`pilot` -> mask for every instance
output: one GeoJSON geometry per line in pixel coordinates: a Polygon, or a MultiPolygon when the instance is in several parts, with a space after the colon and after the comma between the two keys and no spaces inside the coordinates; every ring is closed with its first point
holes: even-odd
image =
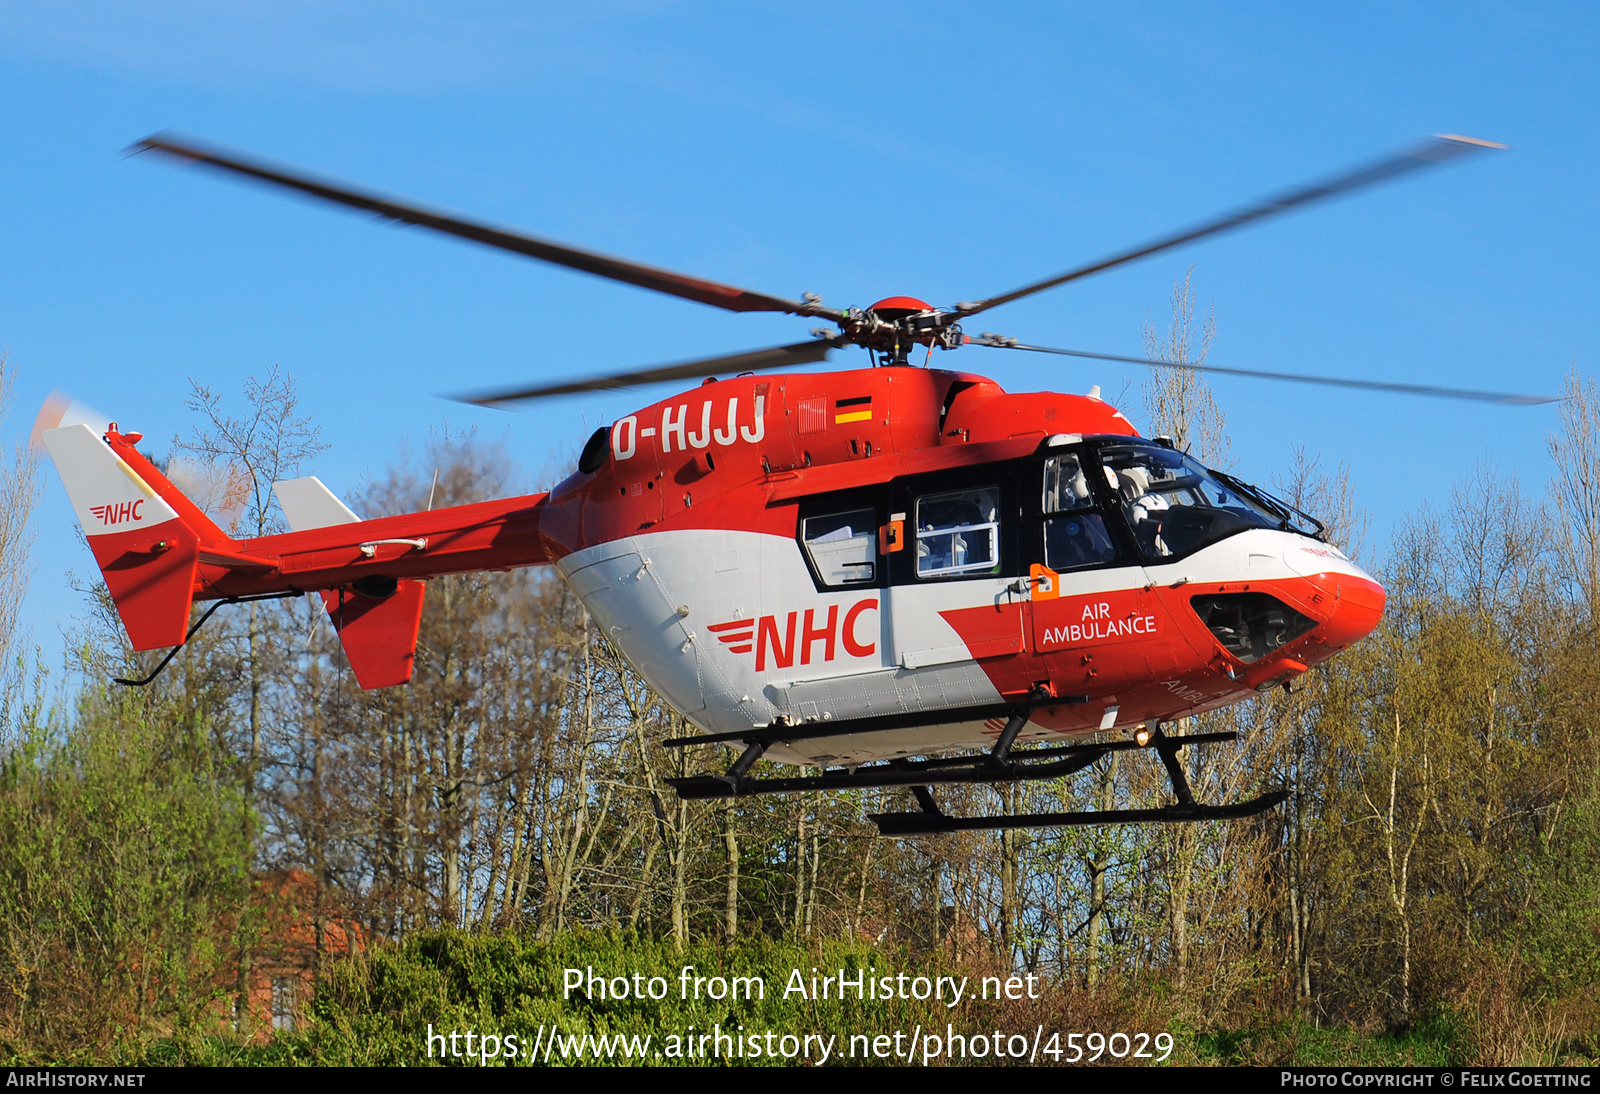
{"type": "Polygon", "coordinates": [[[1048,565],[1059,570],[1104,564],[1115,560],[1116,552],[1101,516],[1092,512],[1068,518],[1059,518],[1050,522],[1047,528],[1046,554],[1048,565]]]}
{"type": "Polygon", "coordinates": [[[1171,505],[1164,495],[1150,491],[1151,475],[1146,468],[1131,465],[1121,470],[1121,492],[1126,513],[1136,539],[1147,554],[1163,557],[1171,554],[1161,535],[1163,520],[1171,505]]]}
{"type": "Polygon", "coordinates": [[[1077,458],[1071,455],[1059,457],[1047,466],[1045,512],[1064,512],[1088,507],[1093,504],[1087,479],[1077,458]]]}

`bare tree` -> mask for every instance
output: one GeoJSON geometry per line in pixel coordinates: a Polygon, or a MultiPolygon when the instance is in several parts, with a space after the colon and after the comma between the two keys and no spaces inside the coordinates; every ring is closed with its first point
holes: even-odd
{"type": "MultiPolygon", "coordinates": [[[[26,637],[19,619],[31,571],[29,555],[33,536],[28,521],[41,493],[36,454],[24,441],[17,441],[0,455],[0,533],[0,726],[8,725],[23,677],[21,665],[26,637]]],[[[0,352],[0,422],[9,408],[15,371],[6,352],[0,352]]]]}
{"type": "Polygon", "coordinates": [[[1565,380],[1564,398],[1559,405],[1560,428],[1548,438],[1549,451],[1556,466],[1551,488],[1559,516],[1556,547],[1568,572],[1577,583],[1592,619],[1600,607],[1600,388],[1593,377],[1583,377],[1574,366],[1565,380]]]}
{"type": "Polygon", "coordinates": [[[1341,464],[1331,473],[1322,470],[1321,456],[1309,456],[1304,446],[1293,447],[1292,461],[1286,473],[1274,479],[1274,490],[1293,506],[1323,522],[1328,540],[1337,545],[1352,559],[1364,555],[1371,516],[1355,502],[1347,465],[1341,464]]]}
{"type": "Polygon", "coordinates": [[[246,505],[244,520],[249,534],[261,536],[284,530],[271,489],[274,483],[295,473],[302,463],[328,447],[320,442],[320,429],[307,417],[296,415],[298,400],[294,379],[274,364],[263,379],[252,377],[246,382],[244,394],[248,410],[237,418],[226,411],[223,398],[206,386],[191,380],[191,395],[186,405],[206,418],[208,425],[194,430],[189,441],[175,440],[173,450],[192,454],[207,464],[220,464],[242,473],[246,505]]]}
{"type": "MultiPolygon", "coordinates": [[[[1202,374],[1191,370],[1152,367],[1144,386],[1144,405],[1152,434],[1170,436],[1179,450],[1190,452],[1207,465],[1225,468],[1232,463],[1231,443],[1226,432],[1225,418],[1202,374]]],[[[1172,316],[1164,337],[1147,317],[1142,331],[1146,356],[1194,366],[1203,366],[1216,335],[1214,308],[1208,310],[1203,320],[1197,320],[1191,266],[1181,283],[1175,281],[1171,299],[1172,316]]]]}
{"type": "MultiPolygon", "coordinates": [[[[295,474],[301,463],[327,447],[319,442],[320,428],[296,413],[297,399],[293,378],[274,364],[263,379],[251,378],[245,385],[246,414],[236,417],[226,411],[223,397],[192,379],[188,406],[205,417],[206,425],[195,428],[189,440],[174,438],[173,452],[193,455],[210,482],[225,484],[210,500],[234,511],[243,503],[240,519],[249,534],[260,536],[286,530],[272,492],[273,483],[295,474]]],[[[263,747],[263,694],[269,680],[262,659],[275,644],[266,641],[266,609],[252,602],[248,607],[243,671],[248,677],[247,720],[248,732],[241,782],[247,804],[255,801],[263,747]]],[[[248,992],[252,955],[248,946],[242,946],[238,971],[240,995],[248,992]]],[[[241,1032],[248,1032],[250,1007],[240,1007],[241,1032]]],[[[321,743],[321,719],[313,714],[314,738],[321,743]]],[[[317,747],[313,766],[320,777],[321,747],[317,747]]],[[[313,778],[313,786],[320,792],[320,778],[313,778]]],[[[318,877],[318,911],[320,924],[320,881],[318,877]]]]}

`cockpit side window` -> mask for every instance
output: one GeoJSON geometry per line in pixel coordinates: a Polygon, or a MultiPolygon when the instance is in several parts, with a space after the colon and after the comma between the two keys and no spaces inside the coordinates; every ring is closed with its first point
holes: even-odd
{"type": "Polygon", "coordinates": [[[942,578],[1000,572],[1000,490],[995,486],[920,496],[916,503],[916,572],[919,579],[942,578]]]}
{"type": "Polygon", "coordinates": [[[1120,555],[1104,517],[1097,509],[1087,472],[1078,454],[1068,453],[1052,457],[1045,462],[1043,470],[1043,499],[1045,564],[1053,570],[1060,571],[1115,564],[1120,555]]]}
{"type": "Polygon", "coordinates": [[[1042,512],[1047,515],[1091,508],[1094,504],[1086,474],[1077,454],[1067,454],[1050,458],[1044,465],[1042,512]]]}

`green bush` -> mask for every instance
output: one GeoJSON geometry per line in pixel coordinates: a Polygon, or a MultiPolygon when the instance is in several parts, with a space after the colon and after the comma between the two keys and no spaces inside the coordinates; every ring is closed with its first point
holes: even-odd
{"type": "Polygon", "coordinates": [[[56,734],[36,721],[26,726],[0,761],[0,929],[0,1057],[12,1063],[110,1063],[143,1057],[146,1043],[163,1040],[181,1056],[185,1045],[227,1028],[233,978],[229,970],[239,932],[247,928],[253,820],[241,793],[218,773],[206,729],[138,696],[120,696],[82,709],[77,725],[56,734]]]}

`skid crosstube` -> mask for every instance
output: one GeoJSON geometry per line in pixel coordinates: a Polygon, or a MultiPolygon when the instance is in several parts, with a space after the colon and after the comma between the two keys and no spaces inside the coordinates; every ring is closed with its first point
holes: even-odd
{"type": "MultiPolygon", "coordinates": [[[[698,776],[669,780],[681,799],[698,800],[819,791],[965,783],[1002,783],[1064,777],[1087,767],[1111,752],[1140,750],[1141,746],[1133,740],[1038,748],[1009,753],[1007,760],[996,761],[993,753],[921,760],[895,760],[857,768],[853,771],[835,770],[816,776],[751,779],[744,774],[758,757],[750,753],[765,746],[752,743],[726,775],[698,776]]],[[[1229,732],[1167,738],[1176,746],[1235,740],[1236,734],[1229,732]]]]}
{"type": "Polygon", "coordinates": [[[959,831],[1149,823],[1186,823],[1253,816],[1284,802],[1290,791],[1282,788],[1243,802],[1209,806],[1195,801],[1177,753],[1186,746],[1236,740],[1235,732],[1167,736],[1159,726],[1130,740],[1041,747],[1014,752],[1011,747],[1033,708],[1051,700],[1038,694],[1025,705],[1010,708],[1008,721],[989,753],[915,760],[897,759],[858,768],[790,778],[750,778],[748,772],[770,744],[863,732],[860,727],[836,726],[813,729],[784,726],[749,733],[669,740],[669,747],[738,742],[747,746],[725,774],[669,780],[683,800],[711,800],[757,795],[907,786],[921,807],[919,812],[870,814],[882,836],[930,835],[959,831]],[[963,818],[944,814],[931,794],[932,785],[966,783],[1004,783],[1064,777],[1086,768],[1108,753],[1153,748],[1166,770],[1177,802],[1160,808],[1060,812],[963,818]]]}

